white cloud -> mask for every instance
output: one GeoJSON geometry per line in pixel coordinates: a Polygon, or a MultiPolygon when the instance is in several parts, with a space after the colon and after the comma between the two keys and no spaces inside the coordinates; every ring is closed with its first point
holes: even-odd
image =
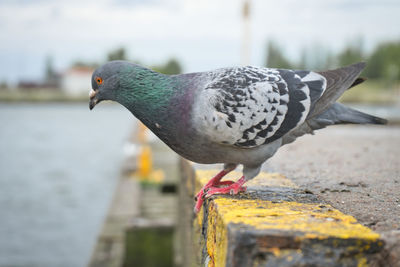
{"type": "MultiPolygon", "coordinates": [[[[131,57],[150,64],[157,63],[171,56],[176,56],[182,61],[188,72],[239,64],[242,29],[241,18],[241,0],[189,0],[115,1],[99,0],[95,1],[61,0],[59,1],[0,1],[0,80],[9,79],[14,80],[24,77],[39,77],[43,71],[45,55],[52,54],[58,67],[63,69],[76,60],[103,61],[108,50],[121,46],[127,47],[131,57]]],[[[277,39],[291,56],[295,57],[299,50],[305,46],[316,42],[336,50],[351,40],[363,35],[368,48],[382,40],[400,38],[400,24],[397,17],[400,12],[400,5],[397,1],[323,0],[296,1],[292,0],[271,1],[253,0],[252,17],[252,64],[263,65],[266,40],[271,37],[277,39]]]]}

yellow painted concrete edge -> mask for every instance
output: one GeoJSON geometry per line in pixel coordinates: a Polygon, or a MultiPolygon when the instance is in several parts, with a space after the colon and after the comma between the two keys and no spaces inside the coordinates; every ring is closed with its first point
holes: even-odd
{"type": "MultiPolygon", "coordinates": [[[[298,186],[292,182],[292,181],[281,174],[277,173],[271,173],[261,172],[257,177],[251,180],[244,185],[249,186],[260,186],[277,187],[281,187],[298,188],[298,186]]],[[[200,190],[201,187],[205,184],[214,176],[220,171],[218,170],[196,170],[196,190],[200,190]]],[[[232,171],[223,178],[223,180],[236,180],[242,176],[242,173],[237,171],[232,171]]]]}
{"type": "MultiPolygon", "coordinates": [[[[380,236],[368,228],[358,223],[354,217],[342,213],[329,205],[318,203],[283,202],[275,203],[266,200],[234,199],[219,196],[210,203],[208,213],[207,241],[206,243],[208,255],[212,258],[208,266],[220,267],[225,266],[227,251],[227,225],[231,223],[242,224],[250,226],[256,229],[284,230],[305,233],[297,237],[299,239],[324,239],[329,238],[352,239],[356,239],[373,242],[377,241],[380,236]]],[[[281,174],[273,173],[262,173],[247,184],[247,186],[255,185],[279,187],[297,187],[295,184],[281,174]]],[[[196,182],[198,189],[217,173],[217,170],[196,170],[196,182]]],[[[237,172],[232,172],[224,179],[237,179],[241,174],[237,172]]],[[[366,259],[360,257],[359,262],[362,266],[366,266],[366,259]]],[[[200,215],[196,223],[201,224],[203,220],[200,215]]],[[[366,250],[370,248],[366,247],[361,250],[366,250]]]]}

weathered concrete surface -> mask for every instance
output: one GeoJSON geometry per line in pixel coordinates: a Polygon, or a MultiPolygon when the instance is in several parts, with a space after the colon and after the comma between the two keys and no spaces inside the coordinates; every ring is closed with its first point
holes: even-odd
{"type": "MultiPolygon", "coordinates": [[[[381,267],[380,254],[384,245],[379,236],[368,228],[358,224],[353,217],[344,214],[328,205],[321,203],[321,199],[314,195],[297,187],[290,180],[279,174],[272,174],[262,173],[249,183],[247,192],[238,196],[215,196],[209,200],[192,223],[192,242],[196,256],[189,262],[185,266],[237,266],[364,266],[371,263],[381,267]]],[[[194,174],[190,167],[198,168],[198,165],[182,164],[183,175],[187,177],[185,188],[189,195],[193,195],[210,178],[218,171],[198,170],[194,174]]],[[[236,178],[240,173],[233,172],[228,174],[226,179],[236,178]]]]}
{"type": "Polygon", "coordinates": [[[336,126],[317,131],[315,135],[303,136],[293,143],[281,148],[276,155],[264,165],[263,170],[282,173],[302,188],[308,190],[329,203],[334,207],[345,213],[353,216],[362,224],[369,227],[379,233],[386,242],[388,266],[400,266],[400,126],[360,126],[336,126]]]}
{"type": "Polygon", "coordinates": [[[374,258],[382,249],[383,243],[379,240],[379,236],[371,230],[356,223],[355,218],[343,214],[329,206],[314,203],[310,203],[261,201],[257,199],[237,200],[219,198],[209,203],[206,226],[207,230],[207,252],[210,259],[211,266],[319,266],[359,266],[365,264],[371,264],[376,262],[374,258]]]}

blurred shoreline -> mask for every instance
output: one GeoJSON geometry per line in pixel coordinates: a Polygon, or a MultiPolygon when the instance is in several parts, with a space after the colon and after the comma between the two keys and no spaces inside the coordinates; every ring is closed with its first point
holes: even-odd
{"type": "MultiPolygon", "coordinates": [[[[390,106],[395,105],[400,106],[400,83],[395,83],[389,84],[383,80],[373,79],[375,80],[368,80],[361,84],[345,92],[338,101],[343,103],[352,104],[378,105],[383,106],[387,105],[390,106]]],[[[88,94],[90,89],[88,85],[87,92],[80,90],[79,92],[72,93],[67,90],[62,90],[58,88],[12,88],[0,90],[0,102],[84,102],[88,101],[88,94]]]]}
{"type": "MultiPolygon", "coordinates": [[[[55,89],[38,89],[27,91],[16,89],[11,90],[6,90],[0,91],[0,102],[15,102],[13,103],[22,102],[80,102],[84,102],[88,101],[88,94],[69,94],[59,90],[55,89]]],[[[88,87],[88,92],[90,90],[88,87]]]]}
{"type": "MultiPolygon", "coordinates": [[[[366,82],[346,92],[339,100],[339,101],[359,110],[373,115],[388,119],[390,124],[400,125],[400,86],[393,86],[390,88],[385,87],[382,82],[374,81],[366,81],[366,82]]],[[[25,90],[16,88],[11,90],[0,90],[0,103],[36,103],[40,104],[45,103],[83,103],[88,102],[88,94],[72,94],[58,89],[48,88],[29,90],[25,90]]]]}

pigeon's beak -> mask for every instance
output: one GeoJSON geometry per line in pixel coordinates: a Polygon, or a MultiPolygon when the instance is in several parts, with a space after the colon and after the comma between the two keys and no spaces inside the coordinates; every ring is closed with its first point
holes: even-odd
{"type": "Polygon", "coordinates": [[[98,102],[98,99],[96,97],[97,91],[96,91],[92,89],[91,89],[89,93],[89,97],[90,101],[89,102],[89,107],[91,111],[98,102]]]}

